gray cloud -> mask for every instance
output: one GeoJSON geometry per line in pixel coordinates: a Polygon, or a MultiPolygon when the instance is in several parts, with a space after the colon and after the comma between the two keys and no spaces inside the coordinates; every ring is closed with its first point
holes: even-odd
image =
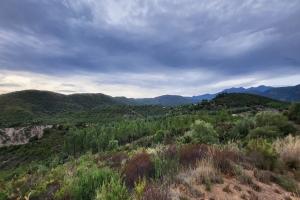
{"type": "Polygon", "coordinates": [[[13,83],[0,83],[0,87],[21,87],[21,85],[13,83]]]}
{"type": "MultiPolygon", "coordinates": [[[[162,72],[171,76],[172,72],[203,70],[215,74],[211,80],[201,80],[205,83],[222,80],[228,77],[240,77],[255,74],[274,76],[299,73],[300,65],[300,19],[300,2],[296,0],[287,1],[273,0],[264,0],[260,1],[250,0],[243,1],[235,0],[231,1],[213,0],[198,1],[194,0],[181,0],[177,1],[167,0],[156,1],[132,0],[117,1],[109,0],[95,0],[90,1],[80,0],[53,1],[41,0],[5,0],[1,2],[0,13],[0,69],[4,70],[25,71],[62,76],[70,74],[79,74],[102,73],[107,74],[107,79],[98,80],[100,84],[104,83],[138,85],[145,88],[158,87],[162,84],[169,84],[163,80],[145,81],[133,78],[129,80],[122,78],[109,80],[108,77],[120,75],[125,73],[144,74],[156,74],[162,72]]],[[[187,87],[199,82],[199,80],[184,81],[187,87]]],[[[178,87],[177,81],[168,83],[178,87]]]]}

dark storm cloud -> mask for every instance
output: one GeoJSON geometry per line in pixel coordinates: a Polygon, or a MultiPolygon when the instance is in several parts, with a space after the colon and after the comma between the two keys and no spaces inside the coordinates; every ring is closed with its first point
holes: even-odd
{"type": "Polygon", "coordinates": [[[285,73],[293,73],[300,69],[300,2],[296,0],[287,1],[271,0],[256,1],[252,0],[241,1],[237,0],[231,1],[212,0],[200,1],[191,0],[173,1],[169,0],[153,1],[122,1],[46,0],[3,0],[0,7],[0,69],[27,71],[58,75],[63,75],[69,73],[117,73],[122,72],[143,73],[183,70],[205,70],[224,75],[217,77],[222,78],[226,76],[246,75],[250,73],[277,73],[284,69],[285,73]]]}

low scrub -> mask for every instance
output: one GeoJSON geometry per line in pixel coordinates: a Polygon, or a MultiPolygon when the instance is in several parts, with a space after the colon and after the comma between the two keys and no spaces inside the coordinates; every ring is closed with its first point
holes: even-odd
{"type": "Polygon", "coordinates": [[[133,187],[136,181],[142,178],[146,177],[151,177],[153,176],[155,171],[154,164],[151,159],[150,155],[144,152],[134,155],[130,160],[128,160],[124,167],[123,172],[126,184],[130,187],[133,187]]]}
{"type": "Polygon", "coordinates": [[[202,160],[197,163],[197,167],[191,172],[192,177],[195,177],[197,183],[199,184],[203,184],[205,185],[207,190],[210,190],[211,188],[211,184],[218,183],[223,183],[222,177],[220,173],[215,167],[212,160],[208,158],[202,160]]]}
{"type": "Polygon", "coordinates": [[[246,147],[248,154],[251,160],[258,168],[268,170],[274,170],[277,164],[277,158],[278,156],[276,151],[272,144],[267,141],[268,140],[262,139],[254,139],[249,141],[246,147]]]}
{"type": "Polygon", "coordinates": [[[294,137],[290,135],[285,138],[281,140],[276,140],[278,141],[274,142],[274,146],[279,155],[279,157],[286,165],[288,167],[291,169],[300,169],[300,137],[298,136],[294,137]]]}
{"type": "Polygon", "coordinates": [[[169,194],[168,189],[160,187],[161,186],[153,185],[147,185],[145,189],[142,197],[141,200],[171,200],[171,198],[169,194]]]}
{"type": "Polygon", "coordinates": [[[254,177],[259,181],[263,183],[270,184],[270,183],[272,179],[273,175],[270,171],[262,170],[256,170],[258,169],[254,170],[254,177]]]}
{"type": "Polygon", "coordinates": [[[295,103],[293,104],[289,107],[288,116],[290,120],[294,120],[296,123],[300,124],[300,103],[295,103]]]}
{"type": "Polygon", "coordinates": [[[258,127],[250,131],[248,137],[246,137],[250,139],[265,138],[275,138],[282,137],[283,135],[283,133],[275,126],[265,126],[261,127],[258,127]]]}
{"type": "Polygon", "coordinates": [[[185,143],[191,142],[194,143],[213,144],[218,143],[219,141],[218,135],[214,128],[210,123],[200,120],[196,120],[191,126],[191,130],[185,133],[185,134],[181,139],[182,142],[185,143]]]}
{"type": "Polygon", "coordinates": [[[94,198],[96,194],[95,191],[105,183],[111,179],[111,177],[115,176],[114,172],[107,168],[100,169],[96,168],[90,168],[83,171],[80,171],[78,175],[72,184],[72,190],[71,188],[73,199],[80,200],[89,200],[94,198]]]}
{"type": "Polygon", "coordinates": [[[294,180],[286,176],[280,175],[276,175],[275,177],[274,175],[274,180],[272,180],[286,190],[290,192],[292,192],[296,194],[298,197],[300,194],[300,189],[298,183],[294,180]]]}
{"type": "Polygon", "coordinates": [[[255,124],[254,120],[249,118],[247,118],[237,121],[235,125],[229,133],[229,135],[228,137],[232,140],[240,139],[244,138],[249,134],[250,130],[254,128],[255,126],[255,124]]]}
{"type": "Polygon", "coordinates": [[[234,163],[240,162],[242,159],[241,155],[240,155],[236,152],[225,149],[223,150],[215,149],[214,153],[213,154],[213,158],[215,167],[223,173],[229,175],[234,176],[235,174],[235,170],[234,163]]]}
{"type": "Polygon", "coordinates": [[[197,161],[203,159],[207,157],[209,152],[209,147],[206,145],[192,144],[188,144],[182,146],[179,151],[179,160],[181,164],[187,166],[196,164],[197,161]]]}
{"type": "Polygon", "coordinates": [[[265,112],[261,112],[257,114],[256,113],[255,119],[257,128],[258,127],[276,127],[279,131],[278,130],[279,135],[277,136],[292,134],[296,132],[296,130],[294,126],[288,120],[288,118],[280,113],[276,112],[272,112],[266,111],[265,112]]]}
{"type": "Polygon", "coordinates": [[[173,158],[171,157],[158,156],[154,159],[155,173],[155,178],[157,179],[161,179],[168,176],[171,177],[178,171],[179,163],[178,158],[176,157],[173,158]]]}
{"type": "Polygon", "coordinates": [[[120,178],[121,177],[115,176],[117,177],[111,177],[111,179],[107,182],[105,183],[98,189],[96,198],[94,199],[97,200],[130,200],[130,196],[125,185],[120,178]]]}

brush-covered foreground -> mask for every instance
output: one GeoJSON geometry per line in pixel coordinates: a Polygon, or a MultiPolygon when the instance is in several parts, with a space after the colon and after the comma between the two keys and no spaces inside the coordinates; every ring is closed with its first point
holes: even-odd
{"type": "Polygon", "coordinates": [[[109,115],[111,120],[104,120],[102,115],[98,123],[95,116],[90,123],[85,122],[73,124],[63,123],[47,131],[41,139],[32,141],[24,145],[6,147],[0,148],[0,199],[33,199],[118,200],[161,200],[176,199],[180,200],[201,199],[300,199],[300,153],[299,104],[288,105],[277,102],[275,106],[266,102],[250,102],[245,106],[233,103],[228,106],[228,95],[226,98],[191,106],[184,106],[172,108],[162,108],[160,114],[139,115],[137,107],[132,117],[120,117],[114,118],[109,115]]]}

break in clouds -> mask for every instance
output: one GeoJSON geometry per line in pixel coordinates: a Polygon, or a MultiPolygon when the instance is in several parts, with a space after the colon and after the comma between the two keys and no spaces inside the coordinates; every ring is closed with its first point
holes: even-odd
{"type": "Polygon", "coordinates": [[[240,86],[253,86],[261,84],[274,85],[294,85],[300,82],[300,1],[296,0],[285,1],[279,0],[234,0],[230,1],[214,0],[199,1],[195,0],[57,0],[3,0],[0,4],[0,93],[24,89],[42,89],[65,93],[84,92],[99,92],[117,96],[144,97],[168,94],[194,95],[206,92],[215,92],[227,87],[240,86]]]}

